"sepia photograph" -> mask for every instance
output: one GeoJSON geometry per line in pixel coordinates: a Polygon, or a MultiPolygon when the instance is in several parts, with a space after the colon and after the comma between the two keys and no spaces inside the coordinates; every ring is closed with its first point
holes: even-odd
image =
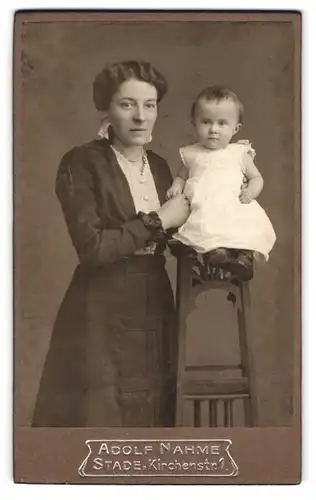
{"type": "Polygon", "coordinates": [[[299,483],[300,474],[300,40],[301,19],[300,12],[187,13],[39,12],[18,12],[15,17],[14,69],[14,384],[15,481],[25,482],[116,482],[147,481],[189,483],[299,483]],[[54,463],[61,441],[69,459],[64,469],[54,463]],[[261,456],[252,466],[253,454],[261,456]],[[50,443],[52,452],[41,446],[50,443]]]}

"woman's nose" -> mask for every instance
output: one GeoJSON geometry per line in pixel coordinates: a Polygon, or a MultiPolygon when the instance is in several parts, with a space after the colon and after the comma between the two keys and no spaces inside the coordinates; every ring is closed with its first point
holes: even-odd
{"type": "Polygon", "coordinates": [[[144,116],[144,110],[142,106],[137,106],[135,109],[134,120],[139,121],[144,121],[145,117],[144,116]]]}

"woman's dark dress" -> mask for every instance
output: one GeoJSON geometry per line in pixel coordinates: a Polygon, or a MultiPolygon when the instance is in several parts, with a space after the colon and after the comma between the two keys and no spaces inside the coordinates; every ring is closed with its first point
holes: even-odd
{"type": "MultiPolygon", "coordinates": [[[[174,426],[176,371],[176,331],[174,327],[174,310],[172,290],[165,268],[165,259],[162,253],[164,247],[158,246],[155,255],[135,256],[133,252],[145,246],[151,234],[137,218],[133,201],[127,181],[118,164],[114,153],[106,140],[96,140],[68,152],[61,161],[56,182],[56,192],[61,204],[70,235],[80,260],[57,316],[43,372],[33,418],[33,426],[101,427],[106,426],[174,426]]],[[[164,159],[148,150],[148,159],[161,204],[165,199],[165,194],[172,180],[168,166],[164,159]]]]}

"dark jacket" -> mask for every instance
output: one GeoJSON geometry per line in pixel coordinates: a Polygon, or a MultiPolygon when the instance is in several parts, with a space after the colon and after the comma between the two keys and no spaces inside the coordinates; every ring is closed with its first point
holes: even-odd
{"type": "MultiPolygon", "coordinates": [[[[83,146],[75,148],[66,154],[62,160],[58,173],[56,183],[56,193],[61,203],[65,218],[72,241],[82,263],[88,262],[94,265],[104,265],[130,255],[140,248],[144,246],[150,235],[141,222],[135,218],[136,214],[134,205],[127,181],[117,162],[116,157],[106,140],[96,140],[83,146]]],[[[147,151],[148,159],[161,204],[164,203],[166,190],[170,187],[172,180],[169,168],[165,160],[151,151],[147,151]]]]}
{"type": "MultiPolygon", "coordinates": [[[[145,246],[151,234],[136,216],[135,208],[127,181],[118,164],[114,153],[106,140],[97,140],[73,149],[64,156],[59,167],[56,182],[56,192],[61,204],[68,230],[80,261],[59,310],[53,330],[48,354],[45,363],[33,418],[33,426],[66,426],[81,427],[174,425],[176,357],[177,341],[174,325],[174,309],[172,292],[161,252],[163,248],[158,247],[155,256],[134,256],[135,251],[145,246]]],[[[165,199],[165,194],[172,180],[166,161],[149,150],[148,159],[161,204],[165,199]]]]}

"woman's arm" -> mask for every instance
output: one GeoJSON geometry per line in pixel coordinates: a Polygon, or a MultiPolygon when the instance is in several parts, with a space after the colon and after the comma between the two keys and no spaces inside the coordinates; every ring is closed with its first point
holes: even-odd
{"type": "Polygon", "coordinates": [[[264,182],[262,176],[256,166],[251,156],[247,153],[245,153],[244,158],[244,173],[248,183],[244,186],[242,188],[239,198],[242,203],[250,203],[252,200],[257,198],[261,192],[263,188],[264,182]]]}
{"type": "Polygon", "coordinates": [[[64,156],[58,171],[56,182],[56,194],[61,204],[70,236],[79,258],[80,262],[89,263],[95,265],[103,265],[133,254],[136,250],[142,248],[149,240],[154,239],[154,235],[146,228],[141,220],[137,218],[126,222],[116,229],[105,229],[97,212],[97,205],[95,196],[94,181],[91,171],[87,167],[87,159],[83,158],[81,153],[74,150],[64,156]]]}

